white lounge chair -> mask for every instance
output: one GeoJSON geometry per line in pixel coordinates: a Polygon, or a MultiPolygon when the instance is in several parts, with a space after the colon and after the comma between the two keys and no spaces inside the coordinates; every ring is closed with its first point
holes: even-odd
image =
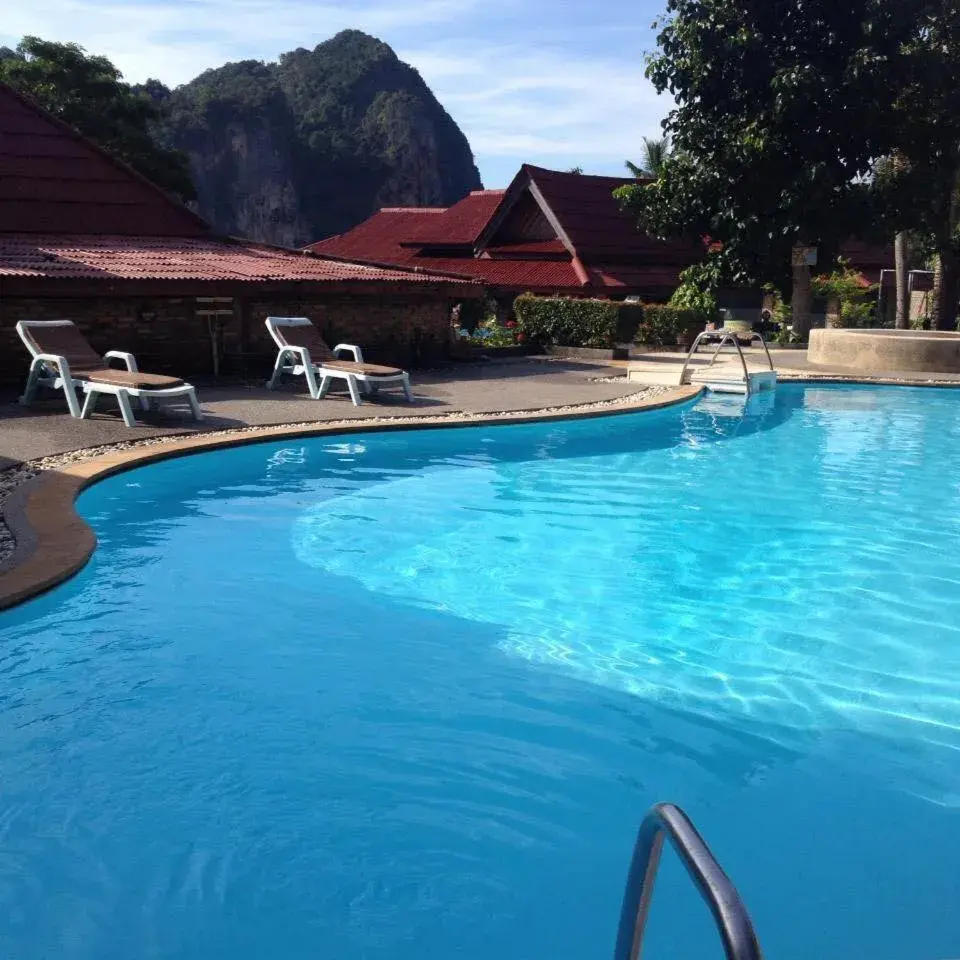
{"type": "Polygon", "coordinates": [[[398,368],[365,363],[360,346],[342,343],[331,349],[309,319],[304,317],[267,317],[265,324],[279,350],[272,375],[267,385],[269,389],[275,389],[282,374],[305,375],[311,398],[324,399],[334,378],[345,379],[353,404],[359,406],[362,402],[362,392],[374,396],[382,385],[395,383],[400,385],[407,400],[411,401],[412,397],[408,373],[398,368]],[[353,360],[342,360],[338,355],[343,352],[350,354],[353,360]]]}
{"type": "Polygon", "coordinates": [[[188,403],[196,420],[201,420],[202,416],[194,387],[179,378],[140,372],[133,354],[121,351],[109,351],[101,357],[90,345],[73,322],[69,320],[23,321],[17,323],[16,330],[32,357],[27,383],[19,402],[27,406],[34,400],[39,387],[63,389],[71,416],[83,419],[90,416],[101,394],[116,396],[125,424],[130,428],[136,424],[130,399],[137,399],[144,410],[148,409],[151,402],[183,399],[188,403]],[[119,360],[125,364],[125,370],[110,367],[109,360],[119,360]],[[86,396],[81,407],[77,393],[78,388],[86,396]]]}

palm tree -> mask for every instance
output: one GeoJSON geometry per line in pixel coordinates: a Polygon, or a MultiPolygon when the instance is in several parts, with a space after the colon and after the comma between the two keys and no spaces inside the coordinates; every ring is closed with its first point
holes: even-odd
{"type": "MultiPolygon", "coordinates": [[[[906,329],[909,325],[910,301],[908,283],[909,260],[910,256],[908,232],[901,230],[895,233],[894,242],[895,270],[895,329],[906,329]]],[[[896,186],[898,180],[903,177],[907,170],[907,163],[900,151],[880,158],[875,165],[872,182],[888,189],[896,186]]]]}
{"type": "Polygon", "coordinates": [[[659,176],[667,159],[671,152],[669,137],[665,136],[661,138],[643,138],[643,163],[639,166],[630,161],[626,161],[626,166],[634,176],[639,178],[650,177],[655,178],[659,176]]]}
{"type": "MultiPolygon", "coordinates": [[[[906,329],[909,325],[910,303],[910,296],[908,282],[908,237],[906,231],[900,231],[896,232],[894,245],[895,251],[896,310],[895,315],[895,328],[900,329],[906,329]]],[[[891,161],[892,173],[895,178],[902,176],[905,172],[907,165],[902,153],[894,152],[891,161]]]]}
{"type": "Polygon", "coordinates": [[[908,269],[907,236],[906,231],[901,231],[895,234],[895,245],[896,310],[895,317],[895,328],[902,329],[907,329],[910,307],[910,299],[908,285],[908,269]]]}

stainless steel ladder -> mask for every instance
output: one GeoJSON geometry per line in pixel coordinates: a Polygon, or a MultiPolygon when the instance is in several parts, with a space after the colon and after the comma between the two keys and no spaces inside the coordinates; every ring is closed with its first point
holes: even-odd
{"type": "Polygon", "coordinates": [[[719,341],[706,368],[712,367],[724,346],[728,344],[735,346],[742,367],[746,392],[750,393],[750,375],[741,344],[741,340],[747,340],[751,346],[758,339],[764,351],[770,371],[775,370],[767,345],[762,335],[755,331],[747,332],[721,330],[714,331],[704,331],[698,334],[691,346],[681,369],[679,384],[685,384],[686,371],[693,357],[697,352],[701,343],[705,341],[710,342],[719,341]]]}
{"type": "Polygon", "coordinates": [[[727,960],[762,960],[762,953],[749,915],[735,888],[686,814],[678,807],[669,803],[658,803],[648,813],[641,825],[635,846],[622,907],[614,960],[637,960],[641,955],[642,941],[650,908],[656,874],[659,866],[664,840],[668,837],[694,883],[709,907],[720,934],[727,960]]]}

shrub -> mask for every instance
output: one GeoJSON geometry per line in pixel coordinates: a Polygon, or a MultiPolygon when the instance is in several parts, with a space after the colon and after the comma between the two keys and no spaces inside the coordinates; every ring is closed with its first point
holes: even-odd
{"type": "Polygon", "coordinates": [[[517,325],[513,320],[504,325],[498,324],[495,318],[491,318],[480,324],[471,336],[471,341],[474,345],[489,348],[499,348],[513,346],[517,343],[516,334],[517,325]]]}
{"type": "Polygon", "coordinates": [[[618,343],[631,342],[644,315],[644,310],[641,304],[596,299],[558,297],[544,297],[523,293],[515,301],[514,308],[524,339],[546,346],[553,345],[610,348],[618,343]]]}
{"type": "Polygon", "coordinates": [[[841,302],[840,317],[841,325],[846,328],[864,328],[874,326],[874,303],[866,300],[841,302]]]}
{"type": "Polygon", "coordinates": [[[685,332],[698,332],[704,329],[707,323],[715,319],[715,314],[691,309],[685,309],[669,304],[649,304],[644,306],[644,342],[653,346],[675,346],[679,335],[685,332]]]}

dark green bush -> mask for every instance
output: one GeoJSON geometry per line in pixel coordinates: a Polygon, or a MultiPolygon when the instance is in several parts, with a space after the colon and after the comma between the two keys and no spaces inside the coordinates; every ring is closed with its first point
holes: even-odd
{"type": "Polygon", "coordinates": [[[714,314],[695,310],[679,308],[668,304],[646,304],[644,308],[644,321],[641,333],[644,342],[653,346],[675,346],[679,335],[685,332],[694,334],[703,330],[707,323],[716,319],[714,314]]]}
{"type": "Polygon", "coordinates": [[[559,297],[543,297],[530,294],[523,294],[515,300],[514,311],[525,340],[545,346],[552,345],[610,348],[619,343],[631,343],[645,313],[640,303],[629,303],[598,299],[559,297]]]}

